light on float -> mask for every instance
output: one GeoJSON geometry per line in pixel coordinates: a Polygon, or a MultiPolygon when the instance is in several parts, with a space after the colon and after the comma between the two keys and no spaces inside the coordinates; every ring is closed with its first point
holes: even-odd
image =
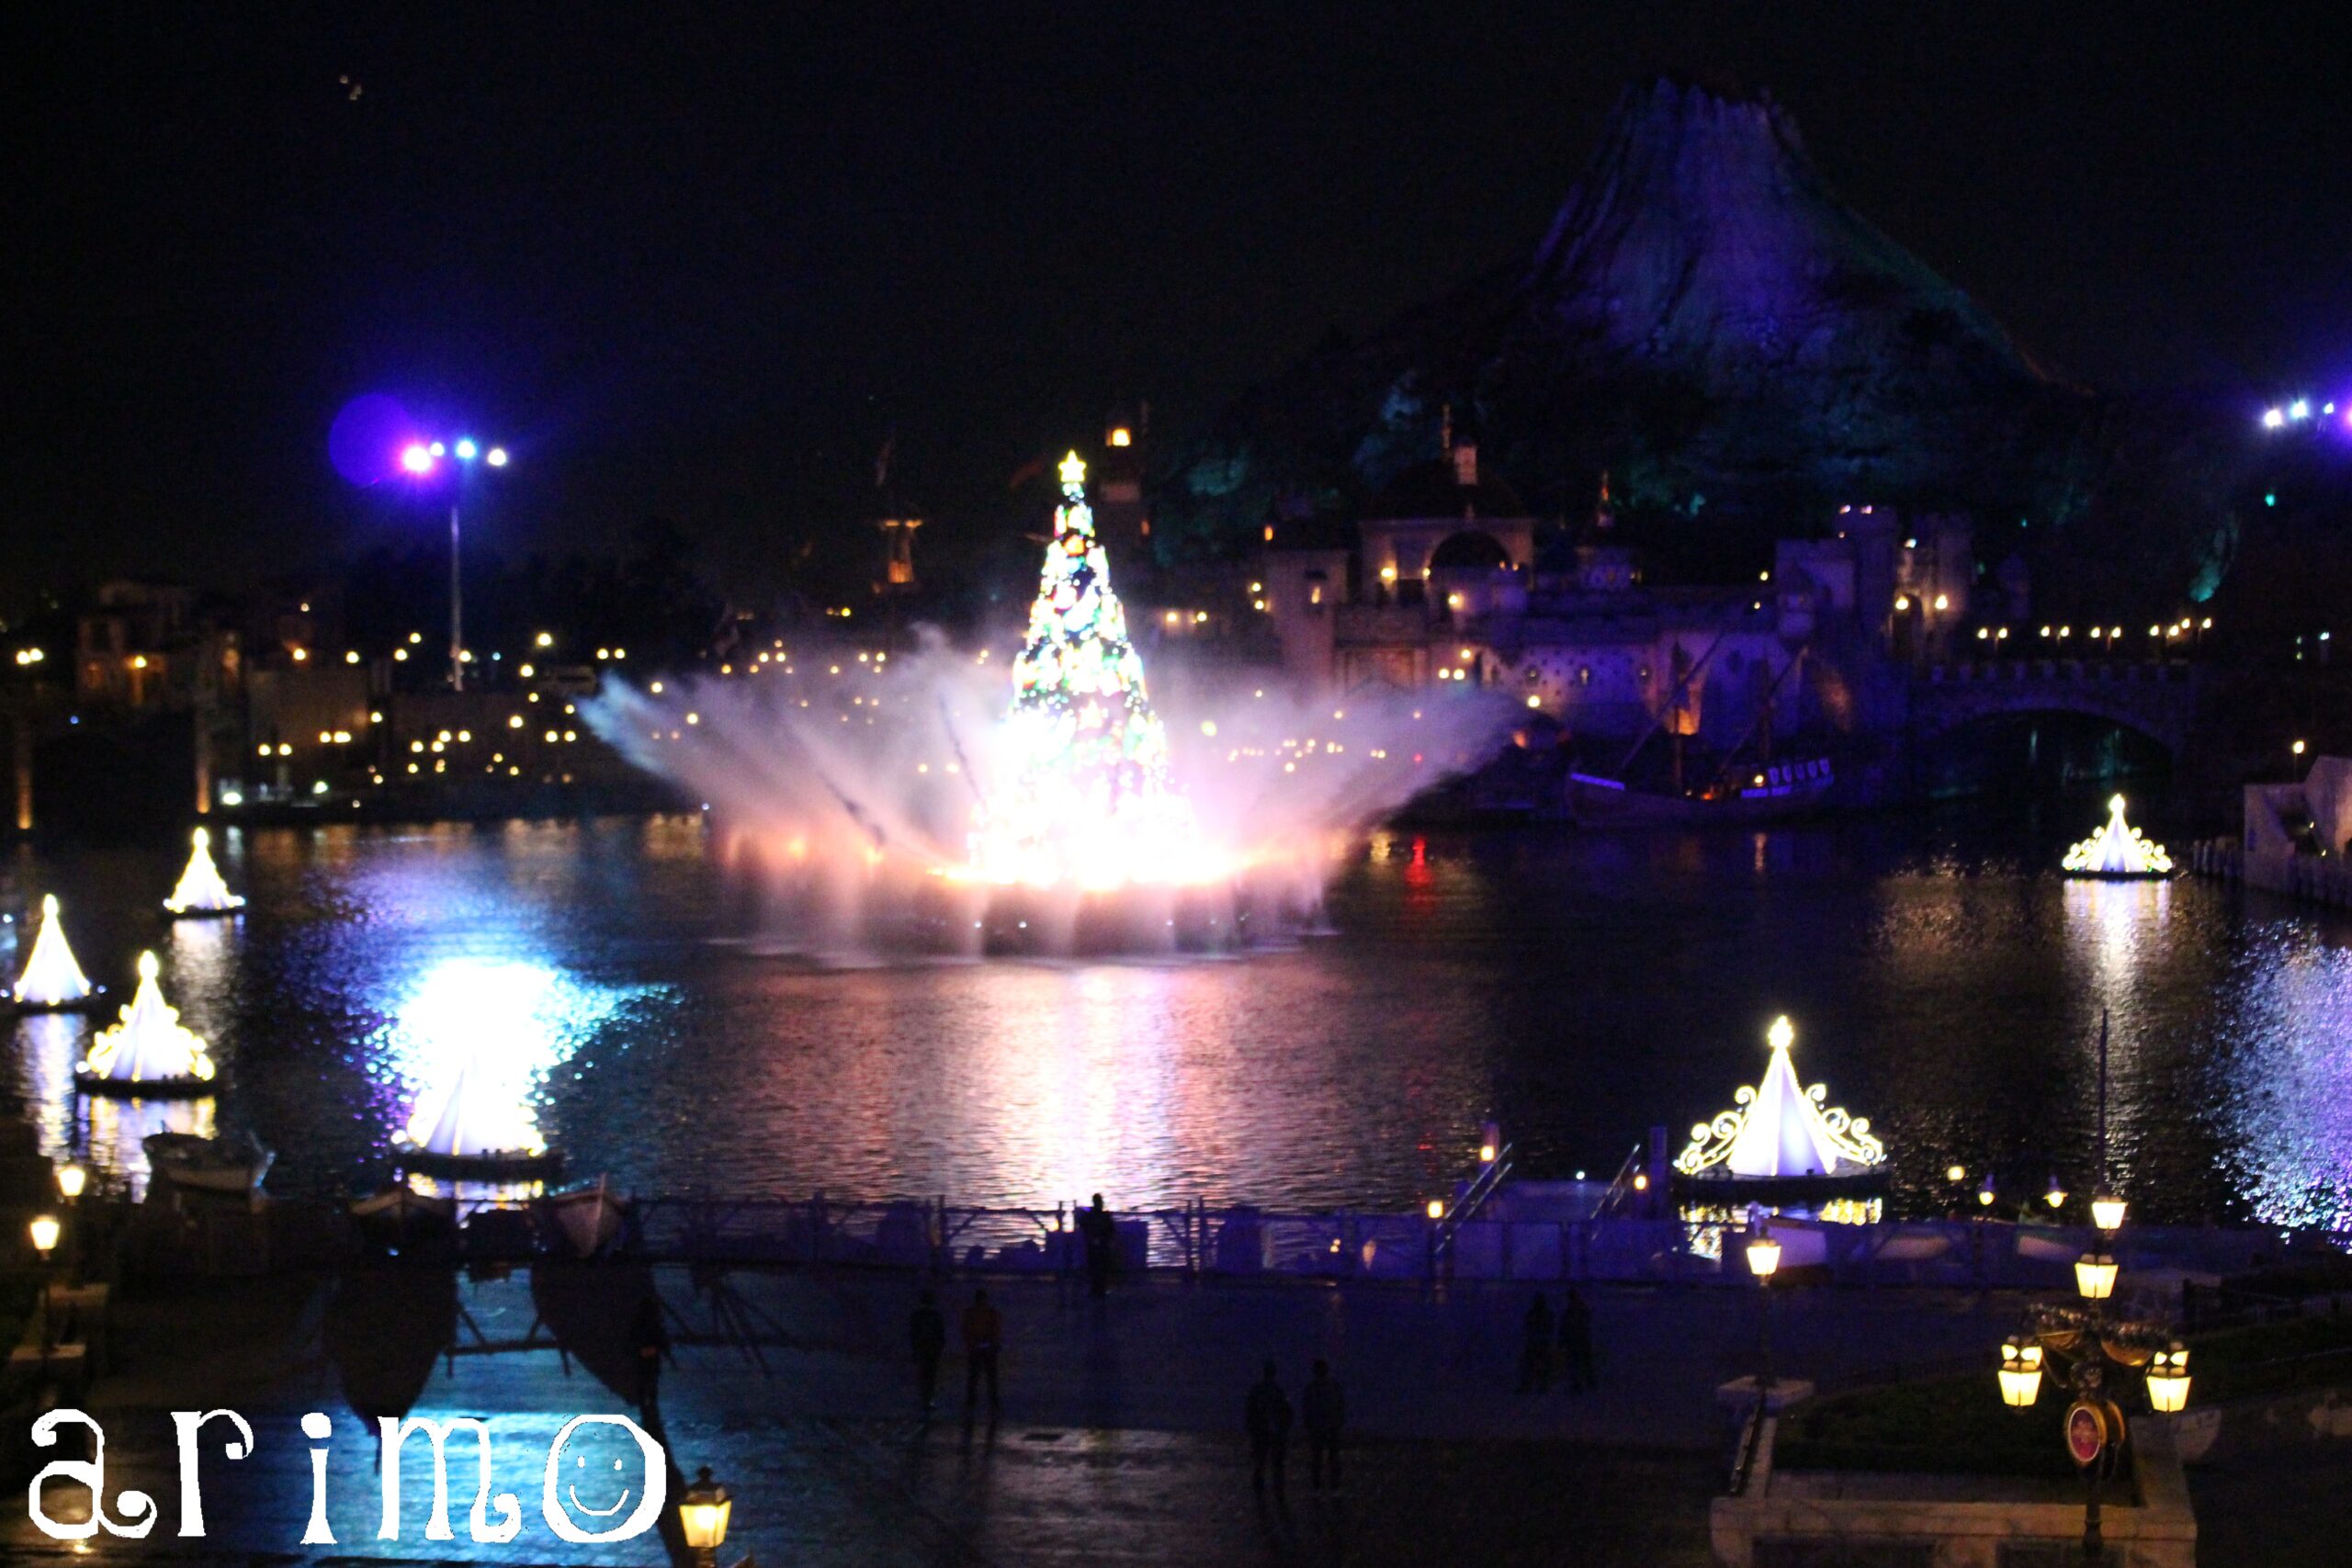
{"type": "Polygon", "coordinates": [[[2188,1371],[2188,1350],[2177,1340],[2166,1349],[2156,1351],[2153,1356],[2146,1380],[2152,1407],[2159,1414],[2177,1414],[2186,1406],[2191,1380],[2188,1371]]]}
{"type": "Polygon", "coordinates": [[[699,1467],[694,1481],[684,1491],[679,1504],[680,1527],[684,1544],[708,1560],[724,1544],[731,1512],[731,1495],[725,1486],[714,1481],[708,1466],[699,1467]]]}
{"type": "Polygon", "coordinates": [[[2124,1224],[2127,1208],[2125,1201],[2102,1188],[2093,1198],[2090,1205],[2095,1226],[2103,1233],[2112,1233],[2120,1229],[2124,1224]]]}
{"type": "Polygon", "coordinates": [[[2004,1404],[2014,1409],[2026,1409],[2038,1400],[2042,1375],[2043,1350],[2040,1344],[2013,1336],[2002,1344],[1998,1380],[2004,1404]]]}
{"type": "Polygon", "coordinates": [[[2111,1254],[2086,1253],[2074,1264],[2078,1292],[2086,1300],[2098,1302],[2111,1298],[2118,1274],[2118,1263],[2111,1254]]]}

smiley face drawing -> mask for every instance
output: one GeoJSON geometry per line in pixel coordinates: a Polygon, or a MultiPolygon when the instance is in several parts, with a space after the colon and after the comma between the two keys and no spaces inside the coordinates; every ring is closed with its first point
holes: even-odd
{"type": "MultiPolygon", "coordinates": [[[[598,1518],[608,1518],[618,1513],[628,1503],[633,1490],[624,1484],[617,1501],[604,1508],[590,1507],[581,1501],[577,1494],[578,1477],[567,1488],[567,1495],[573,1509],[582,1514],[598,1518]]],[[[575,1457],[575,1468],[584,1471],[587,1463],[586,1456],[575,1457]]],[[[624,1462],[616,1458],[610,1466],[615,1472],[624,1472],[624,1462]]]]}
{"type": "Polygon", "coordinates": [[[629,1540],[653,1528],[667,1498],[669,1464],[664,1450],[651,1435],[624,1416],[583,1414],[565,1422],[550,1446],[543,1477],[542,1515],[549,1528],[562,1540],[578,1545],[629,1540]],[[568,1474],[562,1465],[567,1447],[583,1428],[612,1427],[629,1438],[635,1445],[640,1479],[630,1484],[628,1457],[610,1458],[611,1448],[602,1443],[589,1444],[592,1453],[575,1453],[568,1474]],[[601,1503],[594,1501],[603,1485],[617,1487],[618,1499],[601,1503]],[[592,1456],[598,1476],[608,1461],[615,1474],[599,1483],[590,1479],[592,1456]]]}

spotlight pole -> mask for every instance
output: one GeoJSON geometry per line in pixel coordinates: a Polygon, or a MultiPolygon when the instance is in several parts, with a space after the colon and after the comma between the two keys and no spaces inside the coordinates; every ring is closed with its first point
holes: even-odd
{"type": "Polygon", "coordinates": [[[450,549],[450,657],[453,691],[461,694],[463,690],[463,666],[460,504],[454,490],[449,513],[450,549]]]}

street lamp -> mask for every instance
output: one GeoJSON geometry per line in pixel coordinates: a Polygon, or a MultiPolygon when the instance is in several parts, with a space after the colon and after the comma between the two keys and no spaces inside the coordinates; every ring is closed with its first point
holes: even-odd
{"type": "Polygon", "coordinates": [[[1770,1333],[1770,1284],[1781,1261],[1782,1246],[1770,1235],[1769,1225],[1759,1215],[1753,1235],[1745,1247],[1746,1262],[1759,1289],[1759,1371],[1757,1387],[1759,1416],[1769,1403],[1773,1382],[1770,1333]]]}
{"type": "Polygon", "coordinates": [[[465,654],[462,629],[461,552],[461,501],[465,472],[478,460],[495,469],[505,468],[510,457],[503,446],[481,447],[472,437],[460,435],[452,443],[411,441],[399,455],[401,468],[414,479],[429,478],[445,456],[453,457],[460,465],[458,479],[452,486],[449,516],[450,536],[450,672],[453,692],[463,692],[465,654]]]}
{"type": "Polygon", "coordinates": [[[2188,1350],[2176,1340],[2169,1348],[2154,1353],[2146,1378],[2152,1407],[2159,1414],[2177,1414],[2185,1407],[2191,1380],[2187,1369],[2188,1350]]]}
{"type": "Polygon", "coordinates": [[[2111,1298],[2120,1268],[2113,1255],[2089,1252],[2078,1258],[2074,1266],[2078,1292],[2085,1299],[2093,1302],[2102,1302],[2111,1298]]]}
{"type": "Polygon", "coordinates": [[[2048,1207],[2054,1212],[2063,1207],[2068,1193],[2054,1172],[2044,1195],[2044,1201],[2048,1207]]]}
{"type": "Polygon", "coordinates": [[[28,1225],[29,1239],[43,1263],[47,1263],[61,1236],[62,1227],[60,1221],[52,1215],[41,1214],[32,1219],[28,1225]]]}
{"type": "Polygon", "coordinates": [[[70,1162],[57,1168],[56,1179],[61,1194],[70,1203],[77,1201],[86,1186],[87,1171],[77,1164],[70,1162]]]}
{"type": "Polygon", "coordinates": [[[704,1568],[712,1568],[727,1534],[731,1508],[731,1495],[725,1486],[714,1481],[708,1466],[701,1466],[683,1495],[678,1508],[684,1543],[696,1553],[696,1561],[704,1568]]]}

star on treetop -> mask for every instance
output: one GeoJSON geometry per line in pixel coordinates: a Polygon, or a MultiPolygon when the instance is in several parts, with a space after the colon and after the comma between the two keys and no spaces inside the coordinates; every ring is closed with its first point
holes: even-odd
{"type": "Polygon", "coordinates": [[[1059,465],[1059,474],[1061,481],[1066,487],[1083,484],[1087,466],[1072,449],[1059,465]]]}

